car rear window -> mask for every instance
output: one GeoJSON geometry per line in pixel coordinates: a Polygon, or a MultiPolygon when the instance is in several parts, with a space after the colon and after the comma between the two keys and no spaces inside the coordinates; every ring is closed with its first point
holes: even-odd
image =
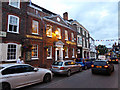
{"type": "Polygon", "coordinates": [[[94,61],[94,65],[102,66],[106,65],[106,62],[102,61],[96,61],[95,63],[94,61]]]}
{"type": "Polygon", "coordinates": [[[52,65],[62,66],[63,62],[54,62],[52,65]]]}

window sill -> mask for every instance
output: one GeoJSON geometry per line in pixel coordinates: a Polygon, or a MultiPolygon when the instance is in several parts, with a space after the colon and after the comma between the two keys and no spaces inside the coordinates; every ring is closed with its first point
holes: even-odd
{"type": "Polygon", "coordinates": [[[52,57],[47,57],[47,59],[52,59],[52,57]]]}
{"type": "Polygon", "coordinates": [[[69,58],[67,55],[65,58],[69,58]]]}
{"type": "Polygon", "coordinates": [[[75,58],[75,56],[72,56],[72,58],[75,58]]]}
{"type": "Polygon", "coordinates": [[[32,60],[36,60],[40,58],[32,58],[32,60]]]}
{"type": "Polygon", "coordinates": [[[48,38],[52,38],[52,36],[47,36],[48,38]]]}
{"type": "Polygon", "coordinates": [[[7,31],[7,32],[15,34],[19,34],[19,32],[17,32],[7,31]]]}
{"type": "Polygon", "coordinates": [[[38,36],[40,34],[34,33],[31,34],[33,35],[37,35],[38,36]]]}
{"type": "Polygon", "coordinates": [[[65,41],[68,41],[68,39],[65,39],[65,41]]]}

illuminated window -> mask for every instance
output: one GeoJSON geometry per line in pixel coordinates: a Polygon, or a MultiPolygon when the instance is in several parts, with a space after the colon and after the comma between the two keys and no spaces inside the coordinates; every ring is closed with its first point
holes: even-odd
{"type": "Polygon", "coordinates": [[[65,58],[68,58],[68,48],[66,48],[65,51],[65,58]]]}
{"type": "Polygon", "coordinates": [[[57,28],[56,35],[58,39],[61,39],[61,29],[59,28],[57,28]]]}
{"type": "Polygon", "coordinates": [[[47,48],[47,59],[51,59],[52,57],[52,47],[53,46],[47,48]]]}
{"type": "Polygon", "coordinates": [[[32,34],[38,34],[38,21],[33,20],[32,25],[32,34]]]}
{"type": "Polygon", "coordinates": [[[68,32],[69,31],[65,30],[65,40],[68,40],[68,32]]]}
{"type": "Polygon", "coordinates": [[[8,15],[8,32],[17,33],[19,33],[19,17],[12,15],[8,15]]]}
{"type": "Polygon", "coordinates": [[[71,33],[72,42],[74,42],[74,35],[75,34],[71,33]]]}
{"type": "Polygon", "coordinates": [[[46,29],[46,33],[48,37],[52,37],[52,26],[51,25],[47,25],[46,29]]]}
{"type": "Polygon", "coordinates": [[[34,45],[36,44],[32,45],[32,58],[38,58],[38,45],[34,45]]]}
{"type": "Polygon", "coordinates": [[[9,5],[17,8],[20,8],[20,0],[9,0],[9,5]]]}
{"type": "Polygon", "coordinates": [[[7,60],[15,60],[16,58],[17,45],[15,44],[8,44],[7,55],[7,60]]]}

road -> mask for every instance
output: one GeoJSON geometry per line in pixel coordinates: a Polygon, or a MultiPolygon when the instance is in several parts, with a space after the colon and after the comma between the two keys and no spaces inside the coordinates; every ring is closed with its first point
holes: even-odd
{"type": "Polygon", "coordinates": [[[114,67],[115,67],[115,71],[111,74],[111,76],[100,74],[102,75],[97,74],[93,74],[91,73],[91,69],[86,70],[82,70],[84,71],[77,73],[71,75],[73,76],[67,77],[63,75],[54,76],[52,81],[48,83],[41,83],[33,85],[23,88],[21,89],[24,90],[36,89],[43,88],[118,88],[118,64],[115,64],[114,67]]]}

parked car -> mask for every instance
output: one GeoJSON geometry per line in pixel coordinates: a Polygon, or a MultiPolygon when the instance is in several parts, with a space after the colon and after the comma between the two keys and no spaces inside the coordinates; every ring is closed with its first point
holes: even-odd
{"type": "Polygon", "coordinates": [[[96,60],[93,65],[91,65],[92,68],[91,69],[93,74],[96,73],[107,73],[105,74],[111,75],[111,71],[112,73],[114,70],[114,65],[107,60],[96,60]]]}
{"type": "Polygon", "coordinates": [[[117,63],[118,65],[119,61],[118,63],[118,58],[111,58],[110,57],[109,62],[113,63],[117,63]]]}
{"type": "Polygon", "coordinates": [[[93,60],[80,58],[77,58],[76,61],[77,64],[81,64],[83,69],[87,70],[85,69],[90,68],[93,63],[93,60]]]}
{"type": "Polygon", "coordinates": [[[81,73],[82,69],[82,68],[80,64],[76,64],[73,60],[58,60],[60,61],[55,61],[52,65],[51,71],[55,74],[66,74],[68,76],[72,75],[70,74],[78,71],[80,71],[81,73]]]}
{"type": "Polygon", "coordinates": [[[26,64],[3,64],[1,65],[0,66],[0,72],[1,76],[0,79],[0,83],[2,83],[2,90],[7,90],[19,88],[30,85],[41,82],[46,82],[46,83],[51,81],[52,77],[53,76],[51,71],[46,69],[39,68],[35,68],[30,65],[26,64]]]}

